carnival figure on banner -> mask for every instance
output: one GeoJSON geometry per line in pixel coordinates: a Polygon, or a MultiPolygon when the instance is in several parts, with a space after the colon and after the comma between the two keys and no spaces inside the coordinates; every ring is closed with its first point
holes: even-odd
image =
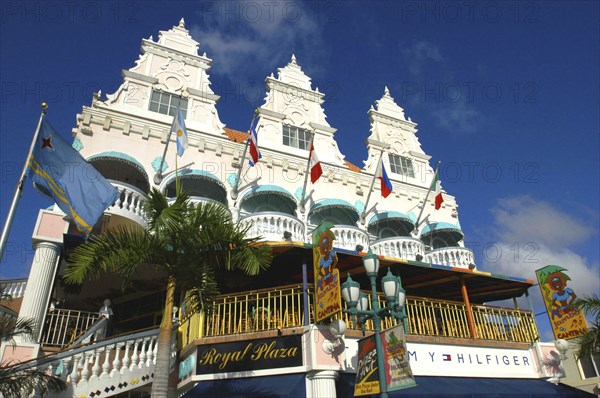
{"type": "Polygon", "coordinates": [[[554,309],[552,311],[552,318],[557,317],[561,318],[563,314],[567,313],[574,310],[572,303],[577,297],[575,293],[571,288],[567,287],[567,280],[571,279],[564,273],[559,270],[548,275],[547,284],[554,291],[552,295],[552,305],[554,309]]]}
{"type": "Polygon", "coordinates": [[[334,233],[330,230],[326,230],[321,234],[318,247],[320,256],[319,261],[319,270],[320,270],[318,283],[318,287],[321,288],[333,282],[337,282],[338,273],[333,272],[338,262],[338,258],[336,253],[333,249],[334,233]]]}

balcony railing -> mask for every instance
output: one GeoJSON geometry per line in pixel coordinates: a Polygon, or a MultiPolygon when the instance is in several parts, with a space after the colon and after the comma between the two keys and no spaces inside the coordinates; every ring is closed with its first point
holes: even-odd
{"type": "Polygon", "coordinates": [[[88,312],[64,309],[53,309],[47,313],[40,343],[43,345],[63,348],[71,343],[96,322],[99,318],[98,312],[88,312]]]}
{"type": "Polygon", "coordinates": [[[107,213],[121,216],[132,220],[145,227],[146,225],[146,221],[143,210],[144,203],[147,199],[147,195],[139,189],[131,185],[118,181],[110,180],[111,184],[117,188],[120,195],[113,205],[110,206],[106,211],[107,213]]]}
{"type": "Polygon", "coordinates": [[[303,224],[300,220],[293,216],[282,213],[274,212],[263,212],[245,216],[239,221],[244,227],[251,226],[246,236],[251,237],[261,237],[266,241],[281,241],[285,240],[284,235],[287,231],[291,234],[288,240],[304,242],[305,229],[303,224]]]}
{"type": "Polygon", "coordinates": [[[378,240],[371,244],[371,248],[373,252],[379,255],[396,258],[416,261],[416,256],[419,255],[424,256],[424,244],[419,239],[408,237],[391,237],[378,240]]]}
{"type": "MultiPolygon", "coordinates": [[[[214,300],[211,310],[205,314],[193,314],[187,317],[183,317],[180,328],[182,345],[184,347],[196,338],[228,335],[281,329],[300,326],[304,325],[302,285],[292,285],[271,289],[265,289],[235,294],[231,294],[220,296],[214,300]]],[[[312,307],[312,290],[308,295],[310,309],[312,307]]],[[[309,316],[312,323],[312,312],[309,316]]]]}
{"type": "MultiPolygon", "coordinates": [[[[295,285],[229,295],[223,295],[215,299],[211,312],[206,314],[195,314],[182,318],[180,329],[182,347],[201,337],[222,336],[304,326],[302,286],[295,285]]],[[[439,336],[472,339],[468,323],[467,309],[464,303],[444,301],[413,297],[407,297],[406,304],[407,324],[410,335],[439,336]]],[[[477,339],[531,343],[539,338],[532,311],[487,306],[472,306],[477,339]]],[[[309,320],[313,323],[313,294],[311,289],[308,295],[309,305],[309,320]]],[[[344,315],[344,319],[349,329],[359,328],[348,315],[344,315]]],[[[385,318],[383,328],[389,328],[398,322],[390,318],[385,318]]],[[[365,323],[365,330],[373,331],[372,320],[365,323]]],[[[386,302],[381,294],[379,299],[381,306],[386,302]]]]}
{"type": "Polygon", "coordinates": [[[332,228],[336,238],[333,246],[348,250],[356,250],[356,247],[360,245],[363,247],[363,251],[367,251],[369,247],[369,238],[368,234],[364,231],[358,228],[351,226],[339,225],[332,228]]]}
{"type": "Polygon", "coordinates": [[[448,247],[431,250],[427,252],[424,257],[424,261],[430,263],[439,264],[462,268],[469,268],[469,265],[474,263],[474,259],[473,252],[468,249],[460,247],[448,247]]]}

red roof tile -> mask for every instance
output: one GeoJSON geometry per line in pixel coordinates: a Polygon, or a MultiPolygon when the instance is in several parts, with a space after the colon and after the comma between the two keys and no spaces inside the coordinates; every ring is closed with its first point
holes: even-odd
{"type": "Polygon", "coordinates": [[[243,132],[236,130],[228,128],[224,128],[225,133],[230,140],[237,143],[241,143],[246,141],[248,137],[248,133],[243,132]]]}

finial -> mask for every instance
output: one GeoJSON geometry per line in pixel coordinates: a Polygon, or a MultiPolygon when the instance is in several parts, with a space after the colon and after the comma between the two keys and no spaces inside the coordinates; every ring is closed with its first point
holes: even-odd
{"type": "Polygon", "coordinates": [[[315,90],[315,92],[319,93],[319,90],[318,85],[315,90]]]}
{"type": "Polygon", "coordinates": [[[185,28],[185,23],[184,18],[180,18],[182,19],[180,20],[178,26],[181,28],[185,28]]]}
{"type": "Polygon", "coordinates": [[[48,104],[46,102],[42,102],[41,104],[42,112],[45,113],[48,107],[48,104]]]}
{"type": "Polygon", "coordinates": [[[384,89],[384,95],[390,95],[389,88],[388,90],[387,84],[384,89]]]}
{"type": "Polygon", "coordinates": [[[296,64],[296,59],[295,54],[292,54],[290,63],[295,64],[296,64]]]}

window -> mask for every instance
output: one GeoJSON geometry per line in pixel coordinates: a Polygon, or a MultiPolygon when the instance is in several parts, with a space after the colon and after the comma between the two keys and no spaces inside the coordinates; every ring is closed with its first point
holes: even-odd
{"type": "Polygon", "coordinates": [[[287,125],[283,125],[283,144],[287,146],[295,147],[304,150],[309,150],[308,145],[312,134],[309,130],[303,129],[296,127],[287,125]]]}
{"type": "Polygon", "coordinates": [[[413,165],[411,159],[401,156],[393,154],[389,154],[389,159],[391,171],[394,173],[409,177],[414,177],[414,172],[413,165]]]}
{"type": "Polygon", "coordinates": [[[580,358],[579,362],[582,376],[582,380],[583,379],[591,378],[600,376],[600,354],[594,354],[589,357],[580,358]]]}
{"type": "Polygon", "coordinates": [[[180,106],[184,119],[186,118],[188,101],[187,99],[174,95],[168,93],[153,91],[151,96],[149,110],[155,112],[161,113],[166,115],[175,116],[178,106],[180,106]]]}

